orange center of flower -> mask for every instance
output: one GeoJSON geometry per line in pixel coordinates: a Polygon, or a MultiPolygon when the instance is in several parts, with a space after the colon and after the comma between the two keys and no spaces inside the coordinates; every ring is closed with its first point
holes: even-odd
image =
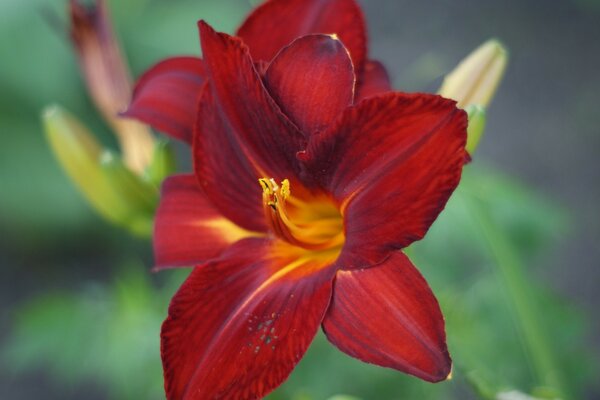
{"type": "Polygon", "coordinates": [[[291,195],[289,180],[284,179],[279,186],[273,179],[261,178],[259,182],[263,189],[263,207],[266,219],[273,233],[279,238],[290,244],[309,250],[315,251],[332,250],[339,253],[344,242],[343,216],[333,202],[324,196],[314,196],[308,199],[302,199],[291,195]]]}

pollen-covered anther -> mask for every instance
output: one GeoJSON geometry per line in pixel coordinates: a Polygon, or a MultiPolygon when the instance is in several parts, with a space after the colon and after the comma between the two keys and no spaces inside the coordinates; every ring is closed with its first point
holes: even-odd
{"type": "Polygon", "coordinates": [[[290,183],[288,179],[284,179],[279,186],[273,178],[260,178],[259,182],[263,190],[263,209],[268,223],[273,233],[281,239],[293,245],[312,250],[324,250],[342,246],[344,238],[341,216],[321,215],[315,211],[313,204],[291,196],[290,183]]]}

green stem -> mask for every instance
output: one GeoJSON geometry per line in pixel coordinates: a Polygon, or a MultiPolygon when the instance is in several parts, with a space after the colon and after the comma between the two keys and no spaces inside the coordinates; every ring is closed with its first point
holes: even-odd
{"type": "Polygon", "coordinates": [[[478,371],[474,370],[470,370],[464,369],[455,362],[453,365],[453,369],[460,373],[460,376],[462,376],[467,384],[468,384],[479,399],[484,400],[496,400],[496,395],[498,391],[496,387],[492,385],[482,377],[478,371]]]}
{"type": "Polygon", "coordinates": [[[473,215],[480,225],[485,240],[491,251],[510,298],[515,318],[533,367],[536,378],[541,385],[549,387],[557,391],[560,398],[565,398],[568,392],[548,339],[545,334],[545,330],[539,318],[539,313],[529,287],[528,279],[518,254],[504,232],[499,229],[493,221],[489,212],[481,202],[474,198],[470,205],[473,215]]]}

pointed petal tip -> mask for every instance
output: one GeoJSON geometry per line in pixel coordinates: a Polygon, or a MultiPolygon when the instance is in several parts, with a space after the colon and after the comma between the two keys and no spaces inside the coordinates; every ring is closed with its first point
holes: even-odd
{"type": "Polygon", "coordinates": [[[484,46],[488,46],[493,49],[500,53],[504,56],[509,56],[509,52],[507,48],[501,40],[497,38],[490,38],[490,39],[486,41],[483,45],[484,46]]]}
{"type": "MultiPolygon", "coordinates": [[[[208,52],[210,52],[207,48],[208,44],[214,42],[224,41],[228,45],[235,43],[236,46],[242,45],[242,47],[246,47],[240,39],[236,37],[220,31],[216,29],[203,19],[200,19],[197,23],[200,39],[200,43],[203,55],[204,62],[208,62],[211,58],[208,52]]],[[[221,54],[220,56],[225,56],[221,54]]]]}
{"type": "Polygon", "coordinates": [[[207,35],[214,35],[217,33],[216,30],[203,19],[199,19],[197,23],[197,27],[199,32],[200,39],[200,43],[202,50],[204,59],[207,56],[203,53],[205,52],[203,45],[204,47],[204,41],[207,35]]]}
{"type": "Polygon", "coordinates": [[[336,275],[332,300],[323,323],[323,329],[329,341],[346,354],[365,362],[397,370],[414,376],[431,383],[441,382],[448,379],[452,368],[452,361],[447,348],[444,319],[436,299],[424,278],[404,254],[398,252],[393,254],[384,262],[366,269],[354,270],[339,270],[336,275]]]}
{"type": "Polygon", "coordinates": [[[201,19],[197,21],[197,26],[200,31],[201,35],[204,32],[208,32],[206,33],[212,32],[216,32],[214,28],[205,20],[204,19],[201,19]]]}
{"type": "Polygon", "coordinates": [[[451,381],[453,378],[453,363],[447,351],[443,356],[444,361],[443,362],[444,364],[440,366],[439,371],[433,374],[427,373],[428,376],[422,378],[432,383],[439,383],[447,381],[451,381]]]}
{"type": "Polygon", "coordinates": [[[436,360],[433,365],[426,369],[416,367],[410,371],[404,371],[409,374],[431,383],[440,383],[452,380],[453,376],[453,363],[448,351],[445,349],[438,349],[437,353],[434,357],[436,360]]]}
{"type": "Polygon", "coordinates": [[[453,379],[453,366],[451,363],[450,370],[450,371],[446,377],[445,380],[449,381],[453,379]]]}

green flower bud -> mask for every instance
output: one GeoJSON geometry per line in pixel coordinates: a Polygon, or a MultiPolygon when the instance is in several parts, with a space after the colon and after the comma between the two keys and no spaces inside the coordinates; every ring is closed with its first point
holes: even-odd
{"type": "Polygon", "coordinates": [[[157,203],[158,195],[157,190],[151,185],[143,181],[122,164],[118,158],[106,152],[86,127],[74,117],[58,106],[50,106],[43,111],[42,118],[47,139],[57,159],[66,173],[86,199],[100,215],[111,222],[124,227],[139,235],[147,235],[151,234],[152,216],[157,203]]]}
{"type": "Polygon", "coordinates": [[[483,134],[485,128],[486,122],[486,111],[484,107],[477,105],[470,105],[464,110],[468,113],[468,117],[467,140],[466,149],[469,153],[469,154],[473,154],[476,149],[483,134]]]}
{"type": "Polygon", "coordinates": [[[121,204],[125,205],[126,208],[121,216],[119,223],[128,228],[134,233],[142,235],[150,234],[152,230],[153,217],[158,201],[158,189],[132,172],[123,162],[120,157],[109,151],[104,151],[100,158],[100,166],[112,188],[120,199],[121,204]]]}
{"type": "Polygon", "coordinates": [[[151,162],[146,170],[145,175],[146,179],[152,184],[157,187],[160,187],[160,185],[165,178],[173,173],[176,169],[176,165],[175,154],[168,140],[158,140],[155,145],[151,162]]]}

